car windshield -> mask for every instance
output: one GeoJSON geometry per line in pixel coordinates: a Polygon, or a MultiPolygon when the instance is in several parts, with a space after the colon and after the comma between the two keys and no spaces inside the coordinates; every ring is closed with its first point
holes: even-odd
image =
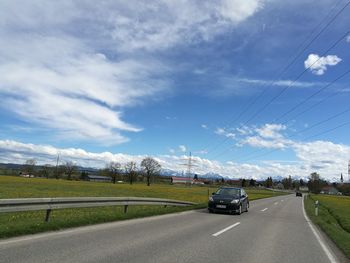
{"type": "Polygon", "coordinates": [[[230,188],[223,188],[219,189],[216,193],[218,195],[226,195],[238,197],[240,193],[240,189],[230,188]]]}

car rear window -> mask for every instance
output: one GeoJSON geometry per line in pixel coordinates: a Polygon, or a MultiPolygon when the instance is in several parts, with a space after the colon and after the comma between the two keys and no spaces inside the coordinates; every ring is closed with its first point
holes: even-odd
{"type": "Polygon", "coordinates": [[[239,196],[240,191],[239,189],[227,188],[220,188],[222,189],[218,189],[218,192],[217,190],[216,194],[223,195],[238,196],[239,196]]]}

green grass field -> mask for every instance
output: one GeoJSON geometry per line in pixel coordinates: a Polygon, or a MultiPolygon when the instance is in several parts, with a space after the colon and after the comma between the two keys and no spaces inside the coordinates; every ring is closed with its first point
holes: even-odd
{"type": "Polygon", "coordinates": [[[305,208],[307,213],[311,220],[321,228],[337,245],[345,254],[350,259],[350,197],[344,196],[316,195],[310,195],[305,201],[305,208]],[[318,217],[315,216],[314,211],[315,210],[314,205],[315,200],[318,200],[320,204],[318,217]]]}
{"type": "MultiPolygon", "coordinates": [[[[196,208],[201,208],[205,207],[208,199],[208,193],[214,192],[217,188],[212,188],[197,186],[190,187],[181,185],[154,184],[148,187],[144,184],[133,184],[135,185],[123,184],[99,183],[80,181],[73,181],[49,179],[27,178],[8,176],[0,176],[0,199],[8,198],[51,197],[74,197],[81,196],[85,197],[102,196],[117,196],[151,197],[173,199],[195,202],[199,205],[192,207],[169,207],[149,206],[145,207],[139,206],[131,206],[126,214],[123,213],[123,207],[109,207],[55,210],[52,212],[49,223],[44,223],[45,211],[24,212],[12,213],[0,213],[0,238],[46,231],[91,224],[105,222],[156,215],[175,212],[196,208]]],[[[281,194],[267,190],[251,189],[247,189],[250,200],[259,199],[281,194]]]]}

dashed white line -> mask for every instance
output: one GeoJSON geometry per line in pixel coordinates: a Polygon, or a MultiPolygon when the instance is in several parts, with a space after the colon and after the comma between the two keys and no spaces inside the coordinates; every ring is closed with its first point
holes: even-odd
{"type": "Polygon", "coordinates": [[[284,200],[281,200],[282,203],[284,200]]]}
{"type": "Polygon", "coordinates": [[[269,208],[265,208],[261,210],[263,212],[267,210],[269,208]]]}
{"type": "Polygon", "coordinates": [[[274,205],[277,205],[278,203],[279,202],[275,202],[274,205]]]}
{"type": "Polygon", "coordinates": [[[241,223],[239,222],[238,222],[234,224],[221,230],[222,231],[219,231],[214,234],[211,235],[215,237],[216,237],[225,232],[239,225],[241,223]]]}

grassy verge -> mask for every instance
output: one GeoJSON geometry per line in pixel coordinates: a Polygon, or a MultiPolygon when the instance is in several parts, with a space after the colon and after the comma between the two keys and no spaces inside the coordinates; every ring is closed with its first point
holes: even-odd
{"type": "MultiPolygon", "coordinates": [[[[11,177],[13,176],[0,176],[0,198],[56,197],[97,196],[124,196],[147,197],[165,198],[189,201],[198,203],[198,206],[186,207],[169,207],[149,206],[145,207],[141,206],[131,206],[126,214],[123,213],[123,207],[108,207],[54,210],[51,215],[49,224],[44,222],[45,215],[45,211],[41,211],[10,213],[0,213],[0,238],[36,233],[51,230],[56,230],[65,228],[98,223],[129,219],[176,212],[205,207],[208,199],[208,193],[212,193],[217,188],[212,188],[197,186],[187,187],[189,186],[158,184],[154,184],[148,187],[143,184],[136,184],[132,185],[126,184],[97,183],[80,181],[71,181],[63,180],[11,177]]],[[[282,194],[266,190],[251,189],[247,188],[250,200],[260,199],[282,194]]]]}
{"type": "Polygon", "coordinates": [[[310,195],[305,201],[305,209],[310,219],[322,229],[335,243],[344,253],[350,259],[350,197],[321,195],[310,195]],[[319,211],[319,216],[315,217],[315,211],[314,204],[315,200],[318,200],[320,204],[319,211]]]}

